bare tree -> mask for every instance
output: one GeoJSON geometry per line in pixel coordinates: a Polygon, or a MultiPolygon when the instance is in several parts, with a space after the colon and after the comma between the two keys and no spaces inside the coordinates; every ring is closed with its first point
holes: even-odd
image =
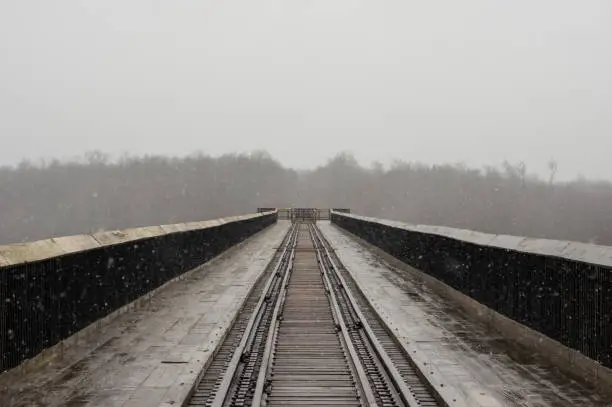
{"type": "Polygon", "coordinates": [[[557,161],[553,158],[551,158],[548,163],[548,168],[550,172],[549,181],[549,185],[552,185],[554,182],[556,174],[558,169],[558,165],[557,161]]]}

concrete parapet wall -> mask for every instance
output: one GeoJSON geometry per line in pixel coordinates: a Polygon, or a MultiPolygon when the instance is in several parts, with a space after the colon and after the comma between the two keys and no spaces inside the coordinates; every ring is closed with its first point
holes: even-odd
{"type": "Polygon", "coordinates": [[[156,237],[168,234],[215,227],[228,223],[260,218],[272,213],[264,213],[243,215],[204,221],[145,227],[100,232],[88,235],[80,235],[56,237],[32,242],[4,245],[0,245],[0,267],[38,261],[106,246],[125,243],[141,239],[156,237]]]}
{"type": "Polygon", "coordinates": [[[471,230],[437,226],[412,224],[396,221],[362,216],[338,212],[333,212],[338,216],[342,216],[363,222],[371,222],[397,229],[449,238],[477,245],[509,250],[531,254],[555,257],[612,268],[612,247],[584,243],[580,242],[544,239],[506,235],[496,235],[471,230]]]}
{"type": "Polygon", "coordinates": [[[30,365],[45,359],[45,350],[52,348],[66,339],[140,299],[145,298],[165,284],[202,264],[276,221],[278,216],[276,211],[200,222],[139,228],[49,239],[29,243],[0,246],[0,352],[0,373],[15,368],[30,359],[36,359],[30,365]]]}
{"type": "Polygon", "coordinates": [[[452,299],[473,318],[481,321],[522,346],[542,354],[561,370],[596,386],[602,390],[612,392],[612,262],[612,248],[573,242],[494,235],[449,228],[417,225],[339,213],[333,213],[331,221],[374,247],[380,254],[400,269],[416,273],[431,287],[444,296],[452,299]]]}

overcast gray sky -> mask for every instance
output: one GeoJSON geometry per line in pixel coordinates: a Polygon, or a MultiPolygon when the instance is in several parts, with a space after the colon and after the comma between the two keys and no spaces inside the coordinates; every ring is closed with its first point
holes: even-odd
{"type": "Polygon", "coordinates": [[[110,152],[186,154],[197,149],[215,155],[227,152],[266,149],[285,164],[303,168],[315,166],[341,150],[352,150],[363,163],[397,158],[435,163],[461,161],[474,166],[524,160],[529,170],[546,173],[546,162],[553,156],[559,161],[560,177],[572,178],[581,173],[588,177],[612,179],[612,2],[608,0],[476,0],[454,1],[364,0],[182,0],[178,1],[130,0],[0,0],[0,164],[14,164],[24,157],[67,157],[97,148],[110,152]]]}

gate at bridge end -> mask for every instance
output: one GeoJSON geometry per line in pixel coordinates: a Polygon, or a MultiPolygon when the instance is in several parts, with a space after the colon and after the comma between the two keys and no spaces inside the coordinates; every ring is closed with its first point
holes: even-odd
{"type": "Polygon", "coordinates": [[[278,211],[278,220],[290,220],[294,223],[299,222],[304,222],[315,223],[319,220],[330,220],[332,211],[351,214],[351,210],[347,208],[299,208],[295,207],[291,208],[258,208],[256,212],[261,213],[273,211],[278,211]]]}

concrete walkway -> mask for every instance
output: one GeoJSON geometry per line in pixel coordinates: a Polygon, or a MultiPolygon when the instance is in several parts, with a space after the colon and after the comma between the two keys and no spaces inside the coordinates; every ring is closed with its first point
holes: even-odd
{"type": "Polygon", "coordinates": [[[577,407],[612,406],[612,402],[560,374],[550,367],[536,355],[514,347],[497,334],[489,331],[482,325],[472,322],[460,313],[457,306],[434,293],[409,271],[399,270],[390,265],[335,226],[321,222],[321,229],[335,249],[339,258],[350,272],[370,302],[379,312],[385,321],[401,339],[402,345],[420,360],[427,362],[428,374],[434,373],[436,382],[444,385],[444,392],[457,400],[459,404],[470,406],[524,406],[577,407]]]}
{"type": "Polygon", "coordinates": [[[281,222],[263,231],[203,266],[184,279],[170,284],[164,288],[142,307],[120,315],[89,338],[67,350],[63,359],[27,375],[12,383],[0,377],[0,406],[104,406],[123,407],[180,406],[188,391],[232,321],[246,296],[273,256],[289,227],[288,222],[281,222]]]}

